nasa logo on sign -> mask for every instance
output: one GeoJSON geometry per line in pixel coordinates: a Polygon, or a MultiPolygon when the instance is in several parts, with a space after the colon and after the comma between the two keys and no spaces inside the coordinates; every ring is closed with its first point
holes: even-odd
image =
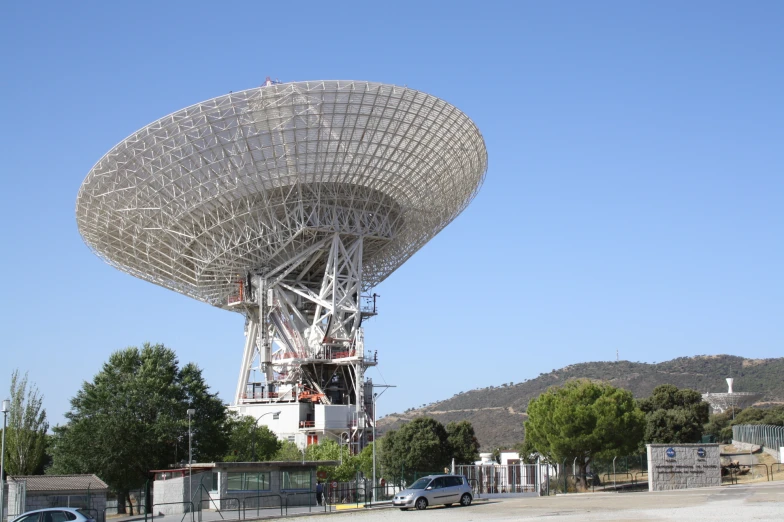
{"type": "Polygon", "coordinates": [[[705,458],[706,454],[706,452],[704,448],[698,448],[697,453],[698,457],[703,458],[705,458]]]}
{"type": "Polygon", "coordinates": [[[676,451],[672,448],[671,447],[666,450],[666,456],[669,458],[674,458],[676,455],[676,451]]]}

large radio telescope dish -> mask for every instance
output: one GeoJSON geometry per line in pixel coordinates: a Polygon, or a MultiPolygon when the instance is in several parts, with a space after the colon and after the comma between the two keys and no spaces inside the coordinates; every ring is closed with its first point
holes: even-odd
{"type": "Polygon", "coordinates": [[[314,252],[326,237],[336,234],[363,237],[361,286],[367,290],[383,280],[459,214],[479,191],[487,166],[487,152],[480,131],[464,113],[439,98],[404,87],[357,81],[317,81],[270,85],[221,96],[175,112],[139,130],[114,147],[91,169],[79,191],[76,209],[79,230],[90,248],[112,265],[135,276],[217,306],[225,306],[237,283],[250,272],[276,271],[285,274],[287,264],[298,258],[297,278],[322,277],[327,260],[314,252]],[[313,256],[304,265],[302,256],[313,256]]]}

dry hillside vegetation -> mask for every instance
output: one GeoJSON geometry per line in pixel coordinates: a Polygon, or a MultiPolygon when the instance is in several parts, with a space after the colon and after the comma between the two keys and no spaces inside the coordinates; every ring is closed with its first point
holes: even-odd
{"type": "Polygon", "coordinates": [[[520,383],[506,383],[499,386],[463,392],[448,399],[402,413],[391,414],[378,420],[378,428],[381,432],[399,427],[402,423],[423,415],[435,418],[444,424],[454,421],[467,420],[472,423],[483,451],[489,451],[495,448],[509,448],[523,439],[523,423],[528,402],[551,386],[561,384],[570,379],[585,378],[607,381],[616,386],[630,390],[638,398],[647,397],[659,384],[672,384],[681,388],[690,388],[702,392],[727,392],[726,377],[735,377],[734,391],[763,392],[762,403],[784,403],[784,358],[766,359],[748,359],[728,355],[708,356],[685,357],[654,364],[625,361],[613,362],[590,362],[571,365],[520,383]]]}

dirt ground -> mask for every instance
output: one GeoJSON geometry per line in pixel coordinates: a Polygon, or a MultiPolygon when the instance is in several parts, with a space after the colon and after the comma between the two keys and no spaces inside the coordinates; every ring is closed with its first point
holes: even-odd
{"type": "Polygon", "coordinates": [[[741,470],[749,468],[744,464],[747,464],[749,459],[755,464],[765,464],[767,468],[763,466],[752,466],[748,473],[737,475],[737,483],[742,484],[768,481],[770,473],[770,480],[784,480],[784,464],[778,466],[776,459],[772,456],[764,452],[754,453],[749,458],[747,450],[739,449],[732,445],[723,445],[721,449],[721,453],[733,453],[741,455],[729,457],[722,457],[722,462],[729,460],[739,461],[741,465],[741,470]]]}

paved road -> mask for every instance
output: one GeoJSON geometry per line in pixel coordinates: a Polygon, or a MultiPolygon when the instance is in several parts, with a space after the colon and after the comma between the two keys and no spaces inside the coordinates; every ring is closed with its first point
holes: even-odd
{"type": "MultiPolygon", "coordinates": [[[[537,519],[577,522],[602,521],[725,521],[738,522],[747,520],[784,521],[784,481],[749,485],[740,485],[665,492],[571,494],[563,496],[514,498],[499,499],[476,503],[470,507],[430,508],[424,511],[400,511],[396,509],[380,509],[353,511],[341,511],[326,515],[308,514],[307,521],[352,522],[430,521],[459,522],[509,521],[537,519]]],[[[218,522],[222,519],[216,512],[204,511],[203,522],[218,522]]],[[[155,517],[154,522],[180,522],[182,515],[177,516],[155,517]]],[[[224,514],[226,522],[238,520],[236,511],[224,514]]],[[[278,511],[259,514],[279,517],[278,511]]],[[[249,509],[246,521],[256,518],[249,509]]],[[[183,522],[191,522],[188,515],[183,522]]]]}
{"type": "MultiPolygon", "coordinates": [[[[607,493],[535,498],[506,499],[474,504],[470,507],[432,508],[420,512],[412,511],[403,512],[391,509],[372,512],[355,512],[338,515],[343,522],[384,521],[504,521],[538,519],[581,522],[610,520],[615,521],[736,521],[759,520],[784,521],[784,482],[749,486],[729,486],[667,492],[607,493]]],[[[312,517],[320,522],[336,515],[312,517]]]]}

